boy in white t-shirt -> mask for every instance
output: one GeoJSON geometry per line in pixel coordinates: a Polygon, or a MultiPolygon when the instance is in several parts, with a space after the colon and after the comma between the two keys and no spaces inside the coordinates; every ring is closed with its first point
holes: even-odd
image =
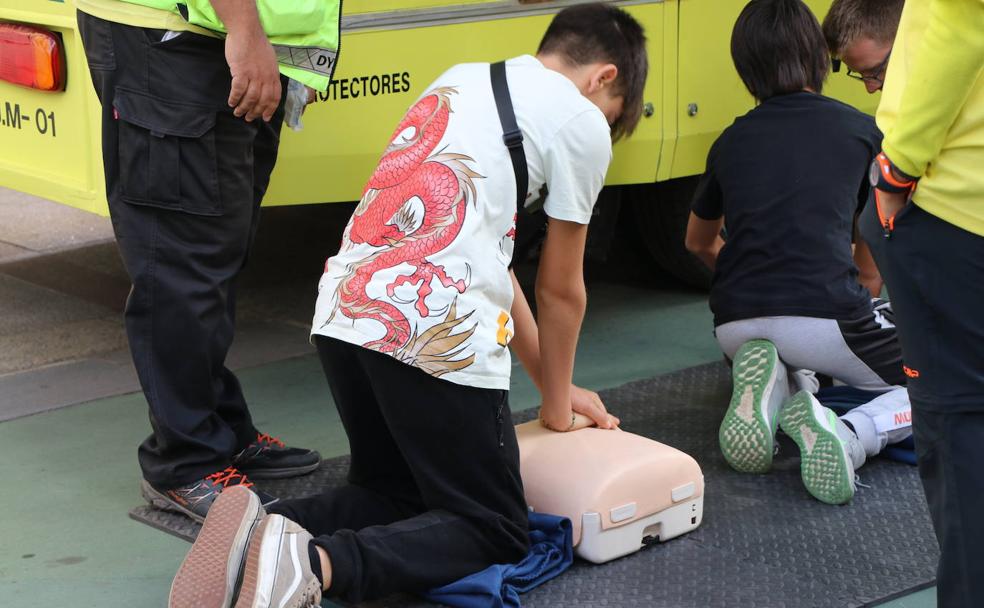
{"type": "Polygon", "coordinates": [[[631,133],[639,120],[648,65],[643,30],[631,16],[610,4],[575,5],[556,15],[535,56],[522,56],[506,61],[506,73],[528,167],[528,192],[549,191],[543,207],[549,219],[536,282],[539,328],[510,268],[515,235],[517,184],[492,91],[489,64],[455,65],[436,80],[399,123],[345,231],[340,252],[326,262],[311,332],[351,447],[350,484],[311,498],[279,502],[267,516],[249,491],[222,494],[172,585],[172,599],[213,589],[218,607],[238,592],[237,606],[268,606],[263,601],[316,601],[322,592],[354,603],[398,592],[423,592],[498,563],[516,562],[528,553],[527,512],[519,469],[519,453],[508,404],[511,346],[542,394],[541,424],[559,433],[590,424],[613,430],[619,424],[594,393],[571,384],[575,350],[586,303],[582,266],[587,226],[610,161],[612,140],[631,133]],[[245,574],[235,582],[241,563],[245,574]]]}

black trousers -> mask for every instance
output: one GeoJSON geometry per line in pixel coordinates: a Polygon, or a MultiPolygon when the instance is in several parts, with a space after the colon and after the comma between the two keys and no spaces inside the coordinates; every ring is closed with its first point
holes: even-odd
{"type": "Polygon", "coordinates": [[[984,607],[984,445],[984,246],[984,237],[965,231],[919,208],[917,203],[906,206],[895,219],[895,229],[887,235],[880,226],[873,203],[863,213],[861,229],[890,291],[909,379],[908,388],[913,410],[913,431],[920,474],[941,553],[938,574],[938,606],[949,608],[984,607]]]}
{"type": "Polygon", "coordinates": [[[386,596],[394,592],[424,592],[495,564],[516,562],[528,553],[527,510],[520,473],[518,445],[509,410],[507,391],[467,387],[441,380],[383,354],[318,335],[315,343],[351,447],[350,484],[311,498],[281,501],[269,509],[301,524],[316,537],[313,542],[327,550],[334,570],[328,595],[354,602],[386,596]]]}
{"type": "Polygon", "coordinates": [[[79,12],[78,21],[93,83],[102,106],[102,139],[107,198],[116,238],[132,287],[125,309],[125,322],[132,358],[149,406],[153,434],[140,445],[139,460],[145,479],[163,489],[186,484],[227,466],[232,456],[256,438],[256,434],[238,380],[224,365],[234,332],[237,276],[244,266],[257,227],[260,203],[276,160],[283,107],[269,123],[235,118],[227,104],[231,78],[225,59],[223,41],[186,32],[162,43],[164,32],[116,24],[79,12]]]}

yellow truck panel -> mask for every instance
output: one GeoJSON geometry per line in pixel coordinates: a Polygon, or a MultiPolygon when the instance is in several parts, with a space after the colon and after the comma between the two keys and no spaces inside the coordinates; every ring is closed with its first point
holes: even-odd
{"type": "MultiPolygon", "coordinates": [[[[298,132],[284,131],[280,155],[268,196],[268,204],[287,204],[358,199],[368,176],[391,137],[391,131],[402,114],[439,74],[455,63],[475,62],[533,53],[552,15],[539,15],[475,21],[392,30],[372,29],[350,32],[343,38],[341,59],[329,91],[307,110],[303,118],[304,128],[298,132]]],[[[616,161],[609,176],[609,184],[654,182],[662,135],[660,127],[661,111],[642,120],[635,136],[616,146],[616,161]]],[[[630,8],[646,24],[661,26],[662,3],[652,3],[630,8]]],[[[645,99],[658,95],[662,69],[662,62],[654,60],[645,99]]],[[[659,36],[651,34],[657,49],[653,58],[660,58],[659,36]]]]}
{"type": "Polygon", "coordinates": [[[422,0],[414,2],[408,2],[404,0],[345,0],[343,7],[347,14],[376,13],[394,11],[410,8],[421,9],[443,7],[456,7],[468,5],[487,4],[494,4],[488,0],[422,0]]]}
{"type": "Polygon", "coordinates": [[[0,20],[40,25],[61,35],[64,47],[68,79],[65,90],[60,92],[44,92],[0,82],[0,185],[30,193],[98,213],[106,214],[99,135],[98,106],[89,77],[83,49],[77,32],[74,9],[64,2],[0,2],[0,20]],[[20,9],[9,8],[10,3],[20,9]]]}
{"type": "MultiPolygon", "coordinates": [[[[674,117],[678,126],[675,155],[666,177],[681,177],[703,173],[708,149],[724,128],[754,107],[754,100],[743,85],[733,65],[730,50],[731,30],[746,2],[742,0],[706,2],[685,0],[679,3],[679,60],[676,72],[679,84],[674,117]]],[[[876,110],[878,97],[869,95],[855,82],[840,75],[830,75],[823,93],[843,100],[871,114],[876,110]]],[[[832,0],[806,0],[807,5],[822,19],[832,0]]]]}
{"type": "MultiPolygon", "coordinates": [[[[357,200],[400,115],[444,69],[456,63],[493,60],[533,52],[553,13],[573,0],[346,0],[340,61],[331,88],[307,109],[301,131],[284,130],[280,156],[265,204],[278,205],[357,200]]],[[[730,60],[730,32],[745,0],[624,0],[613,2],[631,12],[644,25],[649,39],[650,73],[644,98],[649,108],[633,137],[615,146],[615,158],[608,177],[608,184],[643,184],[695,175],[702,172],[707,149],[724,127],[753,106],[730,60]]],[[[98,104],[92,89],[71,3],[48,0],[0,0],[0,20],[33,24],[51,29],[63,37],[69,78],[64,92],[44,93],[0,82],[0,184],[98,213],[106,213],[101,161],[98,104]]],[[[873,112],[877,99],[841,75],[832,76],[826,92],[873,112]]],[[[819,16],[825,12],[831,0],[807,1],[819,16]]]]}

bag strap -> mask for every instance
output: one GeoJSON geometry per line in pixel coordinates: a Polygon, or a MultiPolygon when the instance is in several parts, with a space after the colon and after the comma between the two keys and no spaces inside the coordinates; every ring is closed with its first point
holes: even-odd
{"type": "Polygon", "coordinates": [[[503,141],[510,154],[515,176],[517,193],[516,197],[517,213],[523,210],[525,204],[529,180],[527,163],[523,147],[524,138],[517,123],[507,82],[505,61],[500,61],[490,65],[491,84],[498,113],[503,132],[503,141]]]}

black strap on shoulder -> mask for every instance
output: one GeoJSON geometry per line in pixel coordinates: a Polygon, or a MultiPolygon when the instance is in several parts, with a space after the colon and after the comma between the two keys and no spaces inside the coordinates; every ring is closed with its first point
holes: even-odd
{"type": "Polygon", "coordinates": [[[517,212],[522,211],[525,203],[528,186],[528,169],[523,146],[523,136],[517,123],[507,82],[505,62],[501,61],[490,65],[491,84],[498,113],[503,132],[503,141],[509,152],[512,162],[516,181],[517,197],[517,212]]]}

